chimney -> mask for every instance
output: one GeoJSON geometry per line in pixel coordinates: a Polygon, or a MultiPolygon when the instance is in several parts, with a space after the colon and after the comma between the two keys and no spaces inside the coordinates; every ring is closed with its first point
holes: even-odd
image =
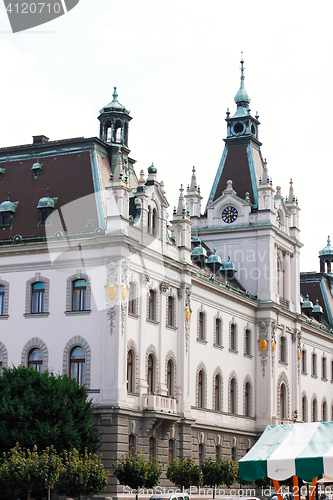
{"type": "Polygon", "coordinates": [[[33,136],[33,144],[36,145],[44,144],[48,142],[49,140],[49,138],[44,135],[35,135],[37,136],[33,136]]]}

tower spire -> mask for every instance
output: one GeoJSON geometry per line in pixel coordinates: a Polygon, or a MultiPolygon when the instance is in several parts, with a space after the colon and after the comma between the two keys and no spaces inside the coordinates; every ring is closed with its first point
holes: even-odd
{"type": "Polygon", "coordinates": [[[241,62],[240,60],[241,66],[241,70],[240,87],[234,98],[236,105],[237,103],[237,108],[240,107],[248,108],[251,99],[250,98],[245,88],[244,79],[245,81],[244,68],[245,70],[244,65],[243,52],[241,52],[241,62]]]}

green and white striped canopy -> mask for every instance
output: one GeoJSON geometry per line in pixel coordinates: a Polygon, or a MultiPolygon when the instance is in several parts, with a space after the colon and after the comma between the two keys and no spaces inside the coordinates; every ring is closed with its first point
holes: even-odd
{"type": "Polygon", "coordinates": [[[239,477],[246,481],[254,481],[265,476],[277,480],[284,480],[294,475],[306,481],[310,481],[316,477],[320,478],[324,474],[333,478],[333,422],[316,422],[312,423],[304,423],[267,426],[263,434],[253,447],[239,462],[239,477]]]}

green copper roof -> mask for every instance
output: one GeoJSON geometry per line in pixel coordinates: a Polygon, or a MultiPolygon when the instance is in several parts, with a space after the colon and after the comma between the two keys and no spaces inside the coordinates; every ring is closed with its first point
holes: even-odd
{"type": "Polygon", "coordinates": [[[313,308],[313,303],[309,300],[309,296],[307,293],[306,300],[305,299],[302,305],[302,309],[308,309],[313,308]]]}
{"type": "Polygon", "coordinates": [[[206,262],[206,264],[216,264],[214,263],[220,264],[222,263],[221,259],[217,253],[216,252],[216,248],[214,248],[214,253],[209,256],[206,262]]]}
{"type": "Polygon", "coordinates": [[[42,198],[38,201],[38,205],[37,208],[47,208],[45,207],[51,208],[55,208],[55,199],[51,198],[48,196],[42,198]]]}
{"type": "Polygon", "coordinates": [[[11,212],[15,213],[17,206],[17,202],[14,202],[14,203],[9,200],[6,200],[0,204],[0,213],[3,212],[11,212]]]}
{"type": "Polygon", "coordinates": [[[319,255],[329,255],[329,254],[333,255],[333,247],[331,246],[330,237],[331,236],[328,236],[327,245],[324,249],[319,252],[319,255]]]}
{"type": "Polygon", "coordinates": [[[234,98],[236,104],[241,103],[250,103],[250,98],[245,88],[244,79],[245,81],[244,71],[244,67],[243,54],[242,52],[241,63],[241,74],[240,87],[234,98]]]}
{"type": "Polygon", "coordinates": [[[103,107],[100,111],[101,114],[106,112],[115,111],[122,112],[128,114],[129,114],[130,111],[126,109],[123,105],[119,103],[118,98],[117,89],[118,88],[114,87],[113,98],[113,100],[107,105],[103,107]]]}
{"type": "Polygon", "coordinates": [[[148,174],[155,174],[157,173],[157,169],[152,162],[151,166],[148,167],[148,174]]]}
{"type": "Polygon", "coordinates": [[[197,247],[196,246],[193,250],[191,254],[191,257],[198,256],[202,256],[206,257],[207,256],[207,252],[205,248],[202,247],[201,242],[200,243],[197,247]]]}
{"type": "Polygon", "coordinates": [[[222,266],[222,270],[225,271],[231,270],[232,271],[236,272],[237,270],[235,265],[231,260],[230,254],[228,257],[228,261],[225,262],[222,266]]]}
{"type": "Polygon", "coordinates": [[[316,303],[312,310],[312,313],[321,313],[321,314],[323,313],[323,309],[322,308],[319,304],[318,300],[317,298],[316,303]]]}

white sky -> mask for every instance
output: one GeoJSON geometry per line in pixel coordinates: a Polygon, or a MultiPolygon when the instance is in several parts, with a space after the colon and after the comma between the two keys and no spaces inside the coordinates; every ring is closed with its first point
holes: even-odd
{"type": "Polygon", "coordinates": [[[164,180],[170,205],[169,216],[177,203],[179,186],[190,182],[192,166],[196,165],[198,182],[205,206],[220,160],[226,134],[225,112],[228,106],[232,114],[236,108],[233,99],[239,85],[240,52],[244,51],[246,88],[251,98],[252,115],[258,110],[261,123],[259,137],[274,186],[281,185],[283,195],[287,195],[291,176],[301,209],[302,271],[319,270],[318,251],[325,246],[328,233],[333,237],[332,204],[332,107],[333,99],[332,76],[332,2],[328,0],[311,1],[225,0],[80,0],[78,6],[64,16],[43,26],[22,33],[12,34],[3,3],[0,7],[1,98],[0,147],[32,142],[32,135],[45,134],[52,140],[80,136],[97,136],[99,130],[98,111],[112,100],[113,86],[117,86],[120,102],[131,110],[129,143],[132,157],[137,160],[137,173],[154,162],[160,180],[164,180]]]}

